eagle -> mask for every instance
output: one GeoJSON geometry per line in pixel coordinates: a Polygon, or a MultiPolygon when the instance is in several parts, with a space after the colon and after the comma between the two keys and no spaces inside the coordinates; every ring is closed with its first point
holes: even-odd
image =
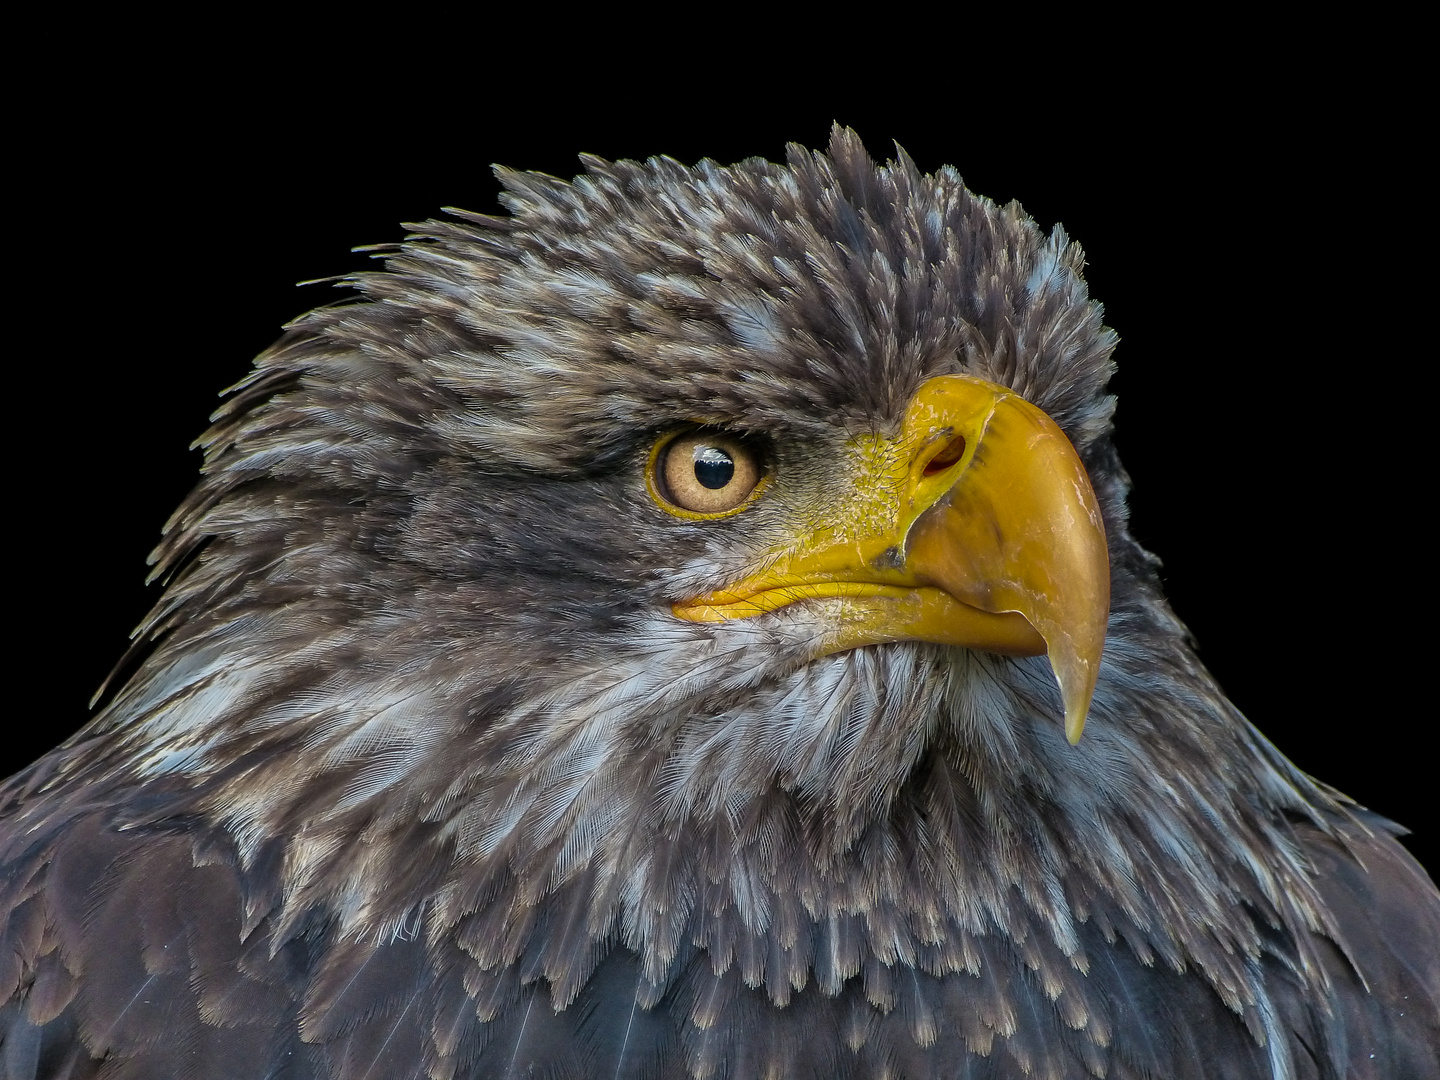
{"type": "Polygon", "coordinates": [[[300,317],[231,392],[204,435],[204,471],[153,554],[165,590],[137,633],[126,679],[81,732],[0,786],[0,1057],[6,1077],[403,1080],[519,1077],[756,1080],[1281,1080],[1440,1077],[1440,893],[1395,839],[1404,830],[1293,767],[1225,698],[1162,595],[1156,562],[1127,529],[1128,478],[1112,441],[1114,336],[1089,296],[1076,243],[968,190],[951,167],[924,174],[905,153],[878,164],[851,130],[836,127],[824,152],[790,146],[785,163],[584,160],[575,180],[501,169],[503,216],[448,210],[347,280],[354,298],[300,317]]]}

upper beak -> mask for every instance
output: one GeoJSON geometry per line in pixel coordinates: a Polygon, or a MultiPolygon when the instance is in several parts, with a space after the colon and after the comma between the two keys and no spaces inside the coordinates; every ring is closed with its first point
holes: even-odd
{"type": "Polygon", "coordinates": [[[759,573],[726,588],[673,605],[676,616],[693,621],[716,622],[747,618],[801,601],[823,602],[834,619],[818,648],[819,655],[895,640],[921,640],[1020,655],[1047,653],[1062,695],[1067,736],[1073,744],[1080,738],[1096,681],[1109,612],[1109,562],[1103,523],[1086,471],[1065,435],[1045,413],[1004,387],[971,376],[934,377],[911,400],[899,438],[856,440],[853,494],[759,573]]]}

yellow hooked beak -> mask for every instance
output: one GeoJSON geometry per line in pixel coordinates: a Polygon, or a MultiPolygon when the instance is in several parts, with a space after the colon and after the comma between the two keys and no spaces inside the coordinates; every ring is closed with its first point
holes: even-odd
{"type": "Polygon", "coordinates": [[[953,375],[933,378],[911,400],[899,438],[865,437],[852,444],[854,487],[794,544],[783,550],[766,570],[723,589],[674,604],[674,615],[694,622],[719,622],[749,618],[795,603],[824,604],[832,619],[817,656],[890,641],[919,640],[1015,655],[1048,655],[1062,694],[1067,738],[1080,739],[1097,676],[1109,612],[1109,565],[1103,522],[1086,471],[1065,435],[1045,413],[1004,387],[974,377],[953,375]]]}

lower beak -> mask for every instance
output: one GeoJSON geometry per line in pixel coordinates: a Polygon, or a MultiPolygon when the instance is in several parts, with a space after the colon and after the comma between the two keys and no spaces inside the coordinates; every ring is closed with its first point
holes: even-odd
{"type": "Polygon", "coordinates": [[[1086,471],[1065,435],[1046,414],[1007,388],[970,376],[941,376],[928,381],[911,400],[899,438],[858,440],[854,497],[776,558],[766,570],[721,590],[674,604],[674,615],[694,622],[725,622],[752,617],[794,604],[823,605],[830,624],[816,655],[898,640],[919,640],[1015,655],[1047,654],[1061,691],[1068,739],[1079,741],[1095,686],[1109,612],[1109,565],[1103,522],[1086,471]]]}

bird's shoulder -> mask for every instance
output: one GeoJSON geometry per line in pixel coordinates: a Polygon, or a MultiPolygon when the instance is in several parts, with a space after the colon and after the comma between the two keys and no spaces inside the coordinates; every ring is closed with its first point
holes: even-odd
{"type": "MultiPolygon", "coordinates": [[[[1405,831],[1381,816],[1356,808],[1345,826],[1328,833],[1309,825],[1297,826],[1297,834],[1311,867],[1312,876],[1331,916],[1335,940],[1326,940],[1323,955],[1333,990],[1330,1004],[1334,1014],[1326,1025],[1337,1058],[1347,1063],[1347,1076],[1404,1077],[1440,1077],[1440,894],[1425,871],[1395,838],[1405,831]]],[[[1319,1051],[1301,1036],[1303,1052],[1319,1051]]],[[[1295,1001],[1289,1005],[1297,1016],[1305,1004],[1295,1001]]],[[[1291,1027],[1303,1033],[1303,1024],[1293,1023],[1291,1027]]]]}
{"type": "MultiPolygon", "coordinates": [[[[101,1075],[132,1077],[253,1077],[273,1075],[272,1063],[293,1059],[297,1066],[314,1055],[297,1036],[295,991],[307,961],[303,936],[274,951],[264,927],[246,927],[247,889],[230,850],[183,822],[134,827],[119,823],[114,807],[73,801],[68,812],[43,798],[0,819],[0,998],[0,1026],[6,1075],[17,1078],[101,1075]]],[[[314,1075],[300,1067],[289,1076],[314,1075]]]]}
{"type": "MultiPolygon", "coordinates": [[[[60,819],[10,814],[1,824],[0,958],[6,999],[0,1018],[6,1076],[104,1076],[449,1077],[504,1075],[519,1064],[547,1075],[721,1075],[981,1077],[1096,1075],[1241,1078],[1271,1075],[1272,1055],[1198,974],[1146,959],[1100,918],[1083,923],[1085,1017],[1030,971],[1023,945],[980,937],[979,974],[934,975],[900,962],[846,980],[837,995],[810,981],[783,1006],[701,948],[687,946],[670,982],[641,1003],[641,960],[618,943],[602,944],[594,970],[574,998],[559,1009],[544,978],[545,950],[564,937],[565,911],[537,904],[532,925],[500,928],[533,942],[517,962],[486,969],[465,947],[465,927],[439,936],[399,927],[382,936],[341,936],[331,918],[282,924],[278,918],[283,872],[279,848],[242,866],[227,836],[182,822],[122,825],[102,806],[88,806],[60,819]]],[[[1277,1029],[1287,1033],[1296,1077],[1427,1077],[1440,1075],[1440,897],[1382,819],[1362,814],[1330,832],[1295,826],[1338,933],[1320,952],[1334,993],[1319,1006],[1273,956],[1267,976],[1277,1029]]]]}

